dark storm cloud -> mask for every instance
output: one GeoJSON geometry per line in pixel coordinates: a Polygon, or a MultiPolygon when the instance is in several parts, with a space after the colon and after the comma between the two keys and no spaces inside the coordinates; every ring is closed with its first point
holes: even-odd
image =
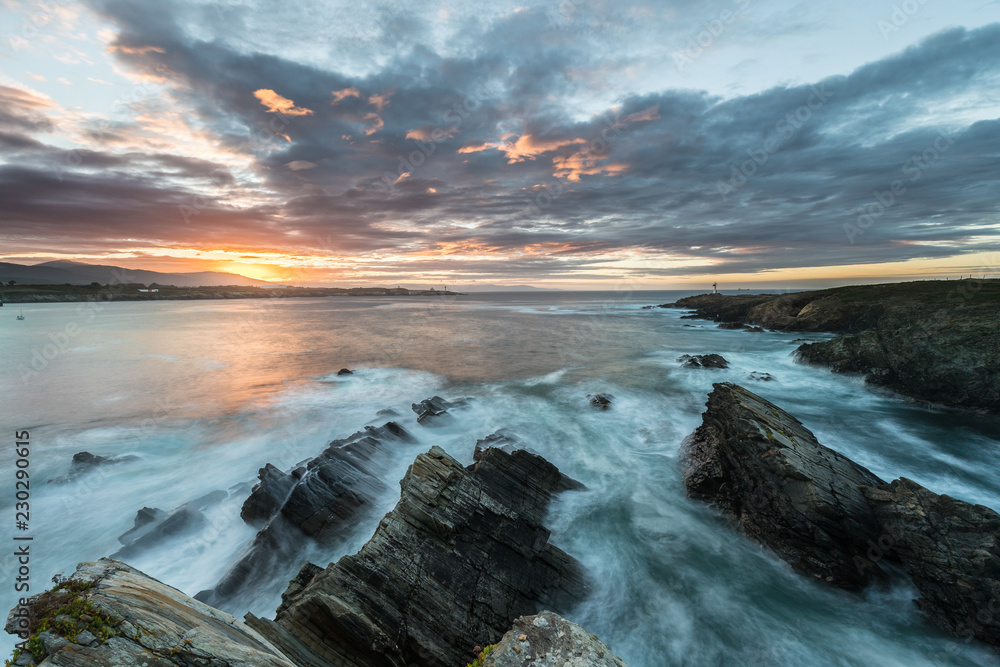
{"type": "MultiPolygon", "coordinates": [[[[971,110],[1000,85],[1000,24],[975,30],[951,29],[847,75],[728,99],[677,90],[609,100],[602,114],[583,113],[577,100],[595,85],[596,72],[635,56],[614,56],[611,44],[626,37],[640,18],[582,6],[569,18],[534,8],[485,23],[470,18],[457,46],[442,54],[423,40],[434,27],[419,12],[399,5],[362,19],[373,26],[357,38],[357,49],[382,45],[380,67],[361,77],[235,46],[225,38],[244,31],[245,10],[222,4],[215,11],[181,2],[143,3],[95,0],[92,4],[118,28],[115,56],[131,69],[171,82],[175,102],[230,149],[252,156],[255,173],[273,204],[239,212],[222,198],[194,195],[188,180],[230,187],[237,182],[227,169],[203,160],[163,155],[93,154],[86,171],[55,185],[41,172],[9,168],[0,174],[1,192],[23,224],[112,237],[127,225],[122,200],[146,222],[150,237],[206,244],[229,235],[271,247],[297,243],[301,250],[359,251],[379,248],[432,249],[478,245],[499,253],[547,243],[554,262],[506,263],[504,270],[539,275],[592,267],[588,254],[626,249],[704,259],[705,265],[675,273],[735,271],[892,261],[984,249],[996,236],[1000,120],[963,121],[961,113],[944,114],[940,120],[930,111],[966,97],[971,110]],[[199,196],[198,226],[177,225],[179,208],[199,196]],[[199,21],[220,37],[209,41],[194,36],[188,26],[199,21]],[[68,208],[82,204],[80,215],[66,216],[68,208]],[[273,90],[272,103],[254,93],[273,90]],[[145,178],[133,175],[145,160],[145,178]],[[286,102],[285,114],[268,110],[286,102]]],[[[9,151],[45,152],[29,135],[49,129],[33,109],[20,109],[0,141],[9,151]]],[[[444,263],[477,271],[483,262],[444,263]]]]}

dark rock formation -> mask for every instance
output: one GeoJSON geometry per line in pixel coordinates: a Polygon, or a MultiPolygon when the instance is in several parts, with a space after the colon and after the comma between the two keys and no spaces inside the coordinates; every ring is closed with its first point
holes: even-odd
{"type": "Polygon", "coordinates": [[[552,493],[563,487],[563,477],[557,468],[540,457],[519,449],[509,454],[493,447],[484,452],[477,463],[467,469],[436,447],[416,458],[401,483],[401,498],[395,509],[382,520],[374,536],[357,554],[345,557],[320,572],[311,567],[288,590],[274,622],[247,615],[247,623],[297,656],[306,647],[316,661],[360,667],[415,664],[430,667],[451,667],[468,663],[470,647],[497,642],[517,617],[535,612],[539,605],[561,608],[576,602],[586,589],[581,568],[575,560],[548,542],[549,533],[541,523],[552,493]]]}
{"type": "Polygon", "coordinates": [[[690,368],[717,368],[724,369],[729,367],[728,361],[718,354],[711,353],[704,355],[683,355],[676,360],[682,362],[682,366],[690,368]]]}
{"type": "MultiPolygon", "coordinates": [[[[257,633],[235,618],[201,603],[118,561],[102,559],[96,562],[81,563],[71,579],[92,584],[90,588],[81,592],[66,588],[39,594],[29,599],[28,614],[32,633],[43,620],[76,597],[78,604],[91,603],[108,622],[102,630],[105,636],[99,638],[87,630],[73,629],[66,635],[66,623],[49,625],[52,629],[39,633],[44,654],[40,662],[19,660],[16,664],[37,664],[41,667],[117,667],[137,665],[152,667],[297,667],[257,633]]],[[[19,608],[15,608],[8,617],[6,630],[13,635],[18,632],[19,608]]]]}
{"type": "Polygon", "coordinates": [[[776,379],[770,374],[765,372],[753,371],[749,374],[749,378],[758,381],[773,381],[776,379]]]}
{"type": "Polygon", "coordinates": [[[497,448],[507,453],[511,453],[516,449],[522,448],[520,439],[506,429],[501,429],[483,438],[476,441],[473,458],[477,463],[489,448],[497,448]]]}
{"type": "Polygon", "coordinates": [[[722,322],[718,324],[718,328],[723,329],[728,329],[732,330],[745,328],[742,322],[722,322]]]}
{"type": "Polygon", "coordinates": [[[133,528],[118,537],[118,541],[124,545],[129,545],[151,529],[152,525],[160,522],[167,517],[167,512],[157,508],[144,507],[138,511],[134,520],[133,528]]]}
{"type": "Polygon", "coordinates": [[[131,558],[142,551],[161,546],[169,540],[187,534],[192,534],[204,528],[208,522],[202,511],[209,506],[219,502],[227,497],[227,492],[219,490],[208,494],[185,504],[168,513],[156,508],[143,508],[137,512],[132,528],[117,539],[125,546],[111,556],[115,559],[131,558]]]}
{"type": "Polygon", "coordinates": [[[465,406],[468,399],[457,399],[454,401],[448,401],[439,396],[435,396],[411,405],[411,409],[418,415],[417,422],[426,425],[446,414],[449,409],[465,406]]]}
{"type": "Polygon", "coordinates": [[[595,408],[602,411],[607,410],[611,407],[612,402],[614,398],[612,395],[604,393],[593,395],[587,395],[590,405],[595,408]]]}
{"type": "Polygon", "coordinates": [[[749,326],[744,329],[745,332],[752,332],[756,333],[759,332],[763,332],[766,330],[759,326],[749,326]]]}
{"type": "Polygon", "coordinates": [[[240,515],[244,522],[254,527],[261,527],[279,511],[293,488],[305,472],[305,467],[296,468],[291,474],[283,472],[268,462],[258,473],[260,482],[254,486],[249,497],[243,504],[240,515]]]}
{"type": "MultiPolygon", "coordinates": [[[[301,562],[299,556],[310,537],[325,543],[333,543],[342,528],[357,520],[377,496],[389,490],[380,477],[383,468],[391,459],[392,443],[412,440],[408,433],[394,421],[377,428],[371,426],[344,439],[333,441],[325,451],[286,477],[265,473],[264,477],[278,480],[275,484],[284,485],[290,476],[294,482],[277,511],[272,514],[244,555],[230,570],[215,588],[200,592],[196,599],[218,606],[225,603],[240,592],[245,584],[261,578],[274,579],[275,573],[287,572],[301,562]]],[[[248,501],[255,509],[258,505],[251,501],[256,493],[259,499],[276,498],[278,494],[265,490],[263,478],[259,489],[255,490],[248,501]]],[[[262,516],[254,510],[248,513],[256,520],[261,520],[262,516]]]]}
{"type": "Polygon", "coordinates": [[[995,646],[1000,646],[1000,514],[986,507],[972,504],[934,493],[907,479],[901,477],[886,488],[865,488],[864,492],[882,528],[883,535],[880,540],[899,560],[922,596],[916,603],[936,624],[963,638],[974,638],[995,646]]]}
{"type": "Polygon", "coordinates": [[[628,667],[625,663],[595,636],[579,626],[550,611],[545,611],[536,615],[518,618],[496,646],[485,658],[482,667],[628,667]]]}
{"type": "Polygon", "coordinates": [[[337,373],[338,376],[351,375],[354,373],[351,370],[346,368],[341,368],[337,373]]]}
{"type": "Polygon", "coordinates": [[[732,383],[717,383],[710,395],[702,424],[685,443],[684,479],[690,497],[714,502],[723,511],[736,519],[738,527],[752,538],[772,548],[794,568],[844,588],[857,589],[882,573],[877,564],[860,569],[855,561],[879,535],[878,523],[859,487],[885,484],[868,470],[818,443],[812,433],[793,417],[770,402],[732,383]]]}
{"type": "Polygon", "coordinates": [[[110,458],[94,455],[85,451],[77,453],[73,456],[68,473],[59,477],[48,480],[48,483],[52,483],[61,484],[71,482],[83,475],[99,467],[109,465],[139,460],[139,457],[131,455],[110,458]]]}

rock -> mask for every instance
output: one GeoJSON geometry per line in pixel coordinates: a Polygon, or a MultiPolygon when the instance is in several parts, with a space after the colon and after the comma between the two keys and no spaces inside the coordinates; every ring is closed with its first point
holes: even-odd
{"type": "Polygon", "coordinates": [[[522,448],[520,439],[506,429],[500,429],[492,434],[476,441],[473,457],[474,461],[478,462],[482,457],[486,450],[490,448],[497,448],[507,453],[512,453],[515,449],[522,448]]]}
{"type": "Polygon", "coordinates": [[[587,396],[590,400],[590,405],[595,408],[602,411],[608,410],[611,406],[614,397],[612,395],[604,393],[593,395],[588,394],[587,396]]]}
{"type": "Polygon", "coordinates": [[[972,504],[934,493],[907,479],[896,479],[888,488],[867,488],[863,490],[882,528],[883,536],[878,543],[888,547],[911,577],[921,596],[917,603],[933,622],[964,639],[973,638],[1000,647],[1000,514],[984,506],[972,504]]]}
{"type": "Polygon", "coordinates": [[[192,534],[204,528],[207,524],[207,520],[202,512],[205,508],[226,498],[228,494],[222,490],[216,491],[184,504],[170,513],[154,508],[144,508],[139,511],[134,521],[134,527],[117,538],[124,546],[111,556],[115,559],[131,558],[144,550],[161,547],[167,541],[186,534],[192,534]]]}
{"type": "Polygon", "coordinates": [[[151,524],[155,524],[160,522],[168,516],[167,512],[157,508],[144,507],[137,512],[134,522],[133,528],[118,537],[120,543],[127,546],[140,537],[151,528],[151,524]]]}
{"type": "Polygon", "coordinates": [[[426,425],[447,413],[449,409],[465,406],[467,403],[467,399],[458,399],[454,401],[448,401],[437,395],[419,402],[411,405],[411,409],[418,415],[417,422],[426,425]]]}
{"type": "Polygon", "coordinates": [[[724,369],[729,367],[728,361],[720,355],[712,353],[704,355],[683,355],[676,360],[683,362],[683,366],[689,368],[717,368],[724,369]]]}
{"type": "Polygon", "coordinates": [[[860,487],[879,487],[885,483],[865,468],[817,442],[813,434],[791,415],[759,396],[733,383],[716,383],[710,396],[701,426],[685,441],[683,463],[685,484],[690,497],[713,502],[720,510],[736,519],[738,528],[755,540],[773,549],[795,569],[847,589],[857,589],[883,574],[878,564],[860,568],[855,559],[869,550],[869,540],[878,541],[879,524],[860,487]]]}
{"type": "Polygon", "coordinates": [[[346,438],[334,441],[322,453],[289,475],[295,482],[279,508],[258,532],[248,550],[215,587],[198,593],[195,598],[214,606],[227,605],[250,582],[261,580],[271,581],[283,575],[287,579],[300,561],[300,554],[311,538],[325,544],[333,544],[343,528],[356,522],[371,505],[371,501],[390,489],[379,476],[392,457],[391,445],[398,442],[412,442],[411,436],[394,421],[377,428],[368,426],[346,438]]]}
{"type": "Polygon", "coordinates": [[[342,368],[337,372],[337,376],[353,375],[353,371],[350,371],[352,370],[346,368],[342,368]]]}
{"type": "Polygon", "coordinates": [[[253,487],[252,491],[242,507],[240,517],[250,526],[260,528],[278,512],[302,474],[296,477],[294,472],[291,474],[285,473],[269,463],[258,471],[259,483],[253,487]]]}
{"type": "Polygon", "coordinates": [[[774,381],[775,379],[771,374],[764,372],[754,371],[749,374],[749,378],[758,381],[774,381]]]}
{"type": "Polygon", "coordinates": [[[354,556],[346,556],[313,576],[307,585],[287,594],[274,622],[247,615],[247,623],[297,654],[307,646],[316,662],[359,667],[381,667],[385,665],[465,665],[470,647],[497,642],[517,617],[535,612],[539,605],[558,609],[579,600],[586,590],[582,568],[573,558],[547,542],[550,533],[542,524],[552,493],[563,483],[560,471],[542,458],[520,449],[509,454],[496,448],[486,449],[478,462],[466,469],[437,446],[416,458],[401,483],[401,497],[394,510],[383,519],[371,540],[354,556]]]}
{"type": "Polygon", "coordinates": [[[766,332],[764,331],[766,330],[759,326],[751,326],[749,327],[744,328],[745,333],[746,332],[766,332]]]}
{"type": "Polygon", "coordinates": [[[390,408],[381,409],[376,412],[376,418],[390,418],[399,416],[399,413],[395,410],[390,408]]]}
{"type": "MultiPolygon", "coordinates": [[[[204,665],[235,667],[297,667],[272,645],[243,623],[229,615],[203,604],[123,563],[109,559],[79,564],[72,581],[92,583],[92,587],[76,594],[63,589],[39,594],[29,599],[29,610],[36,624],[53,611],[52,599],[67,603],[75,596],[93,604],[108,621],[105,626],[109,638],[102,644],[90,631],[84,630],[67,639],[50,630],[39,634],[47,655],[38,663],[39,667],[116,667],[128,665],[146,665],[150,667],[166,667],[204,665]]],[[[16,609],[8,616],[7,631],[13,635],[17,625],[11,625],[16,609]]]]}
{"type": "Polygon", "coordinates": [[[81,476],[98,468],[103,466],[139,460],[139,456],[129,455],[111,458],[94,455],[86,451],[77,453],[73,456],[68,473],[59,477],[48,480],[48,483],[53,483],[60,484],[72,482],[81,476]]]}
{"type": "Polygon", "coordinates": [[[723,329],[740,329],[744,328],[743,322],[722,322],[718,324],[718,328],[723,329]]]}
{"type": "Polygon", "coordinates": [[[550,611],[544,611],[536,615],[519,617],[513,625],[483,662],[483,667],[626,667],[626,663],[612,653],[608,647],[583,628],[550,611]]]}

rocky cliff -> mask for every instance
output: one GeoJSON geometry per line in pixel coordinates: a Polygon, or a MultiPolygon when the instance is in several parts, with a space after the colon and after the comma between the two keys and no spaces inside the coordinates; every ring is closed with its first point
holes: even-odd
{"type": "Polygon", "coordinates": [[[869,382],[892,389],[912,397],[946,405],[995,412],[1000,411],[1000,280],[963,281],[933,281],[848,287],[780,295],[730,295],[708,294],[686,298],[665,305],[694,309],[694,316],[721,322],[753,324],[784,331],[824,331],[845,334],[835,340],[802,345],[797,352],[804,361],[831,366],[837,372],[863,373],[869,382]]]}
{"type": "Polygon", "coordinates": [[[289,588],[273,622],[247,615],[248,623],[290,653],[321,663],[367,667],[414,664],[431,667],[463,665],[471,659],[470,648],[497,642],[516,618],[544,608],[565,609],[581,598],[586,589],[583,571],[574,559],[548,542],[549,533],[542,523],[551,494],[567,487],[565,477],[550,463],[521,449],[508,453],[496,448],[486,449],[468,470],[437,447],[416,458],[401,483],[401,498],[395,509],[383,519],[371,540],[355,555],[345,557],[324,569],[307,565],[289,588]]]}
{"type": "Polygon", "coordinates": [[[796,569],[845,588],[855,589],[883,576],[880,564],[888,561],[902,564],[921,594],[918,604],[932,622],[957,636],[974,638],[1000,647],[1000,515],[990,509],[933,493],[904,478],[887,484],[866,469],[818,443],[812,433],[787,412],[736,384],[718,383],[710,395],[702,425],[686,440],[683,459],[685,483],[690,496],[712,502],[732,517],[747,535],[771,548],[796,569]]]}

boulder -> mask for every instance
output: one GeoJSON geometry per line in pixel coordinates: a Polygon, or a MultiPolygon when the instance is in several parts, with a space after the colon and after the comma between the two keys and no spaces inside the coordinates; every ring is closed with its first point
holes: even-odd
{"type": "Polygon", "coordinates": [[[341,368],[337,373],[338,376],[352,375],[354,373],[351,370],[346,368],[341,368]]]}
{"type": "Polygon", "coordinates": [[[297,655],[307,646],[310,660],[357,667],[380,667],[387,665],[453,666],[468,663],[470,647],[497,642],[517,617],[535,612],[539,605],[559,609],[579,601],[587,589],[582,568],[576,560],[548,542],[549,532],[542,524],[552,493],[563,487],[563,475],[545,459],[520,449],[511,453],[489,448],[467,469],[437,446],[416,458],[401,483],[401,496],[396,508],[383,519],[371,540],[355,555],[344,557],[321,572],[307,571],[308,584],[289,587],[274,622],[247,615],[248,624],[297,655]]]}
{"type": "Polygon", "coordinates": [[[513,626],[485,658],[482,665],[486,667],[625,667],[628,666],[595,636],[579,626],[550,611],[544,611],[536,615],[521,617],[514,621],[513,626]]]}
{"type": "Polygon", "coordinates": [[[711,353],[703,355],[683,355],[677,359],[684,367],[691,368],[717,368],[724,369],[729,367],[728,361],[718,354],[711,353]]]}
{"type": "Polygon", "coordinates": [[[879,524],[860,487],[879,487],[885,483],[873,473],[820,443],[796,418],[759,396],[733,383],[716,383],[710,396],[701,426],[685,441],[683,457],[684,478],[688,496],[712,502],[736,521],[738,527],[751,538],[773,549],[795,569],[847,589],[857,589],[883,574],[878,564],[860,568],[857,561],[869,548],[869,540],[878,540],[879,524]]]}
{"type": "MultiPolygon", "coordinates": [[[[163,667],[214,665],[232,667],[298,667],[277,649],[245,624],[229,615],[203,604],[123,563],[109,559],[81,563],[71,579],[28,600],[29,632],[35,632],[43,620],[50,618],[68,605],[88,605],[86,618],[67,613],[60,624],[51,624],[51,630],[40,633],[41,653],[34,661],[20,664],[36,664],[40,667],[117,667],[127,665],[163,667]],[[91,627],[99,636],[83,626],[91,627]]],[[[6,631],[15,635],[19,629],[19,608],[15,608],[8,617],[6,631]]]]}
{"type": "Polygon", "coordinates": [[[933,622],[963,639],[973,638],[1000,647],[1000,514],[989,508],[936,494],[905,478],[899,478],[886,488],[867,488],[863,490],[883,530],[879,545],[888,549],[900,562],[913,581],[921,596],[917,603],[933,622]]]}
{"type": "Polygon", "coordinates": [[[614,397],[612,395],[604,393],[593,395],[587,395],[590,405],[595,408],[602,411],[608,410],[611,406],[614,397]]]}

